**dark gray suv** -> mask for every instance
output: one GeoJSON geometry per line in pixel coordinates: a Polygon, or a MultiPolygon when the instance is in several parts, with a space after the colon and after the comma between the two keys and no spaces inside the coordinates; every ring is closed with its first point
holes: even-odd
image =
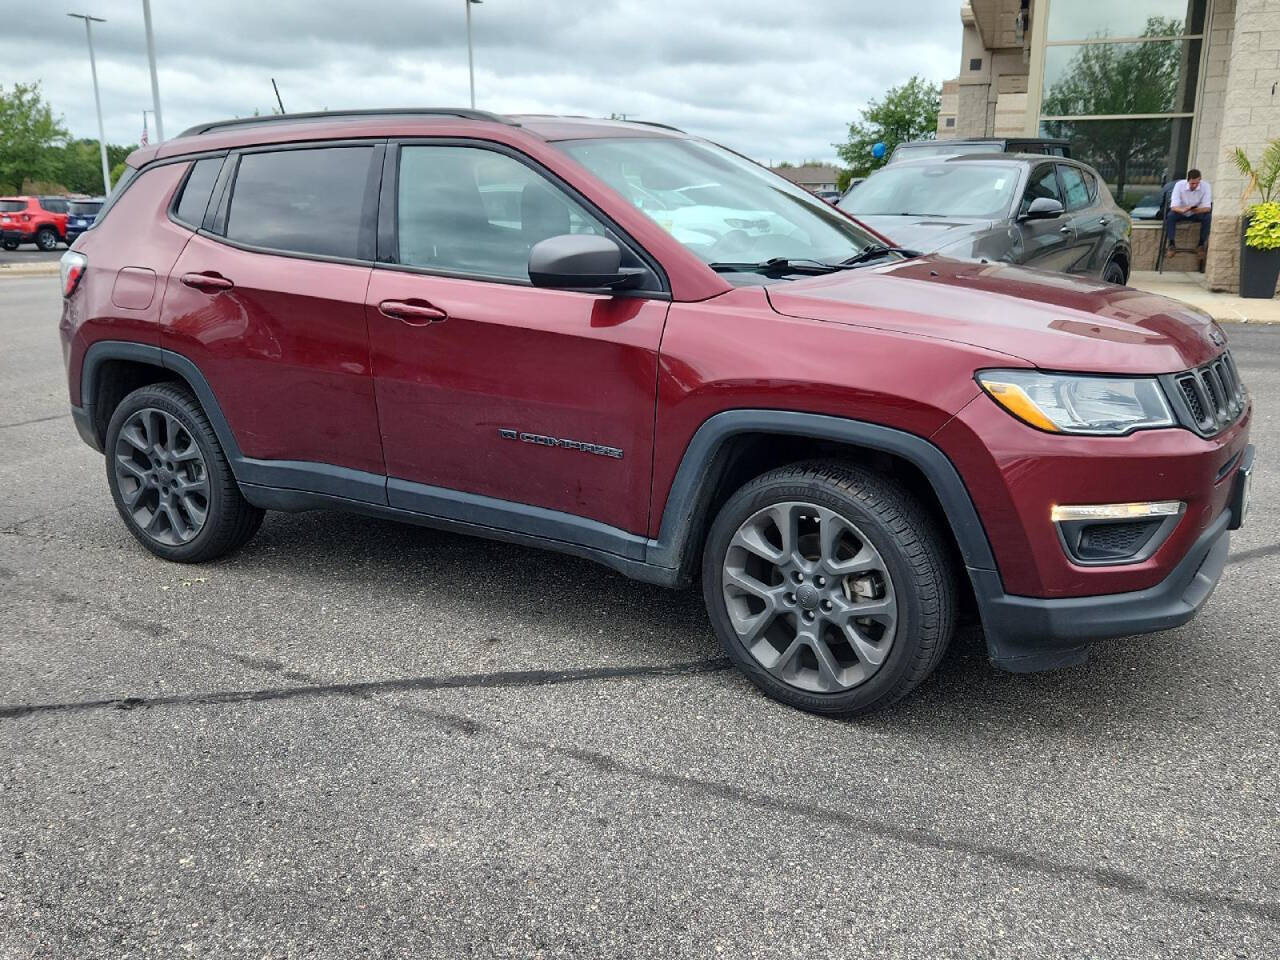
{"type": "Polygon", "coordinates": [[[839,207],[901,247],[958,258],[1015,263],[1120,284],[1127,282],[1131,261],[1130,248],[1131,220],[1115,202],[1096,171],[1079,161],[1026,154],[975,154],[953,157],[900,162],[880,169],[838,203],[839,207]]]}

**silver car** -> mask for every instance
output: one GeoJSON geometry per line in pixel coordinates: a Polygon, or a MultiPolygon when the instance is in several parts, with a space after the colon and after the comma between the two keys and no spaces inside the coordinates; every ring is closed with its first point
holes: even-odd
{"type": "Polygon", "coordinates": [[[1003,261],[1124,285],[1130,272],[1130,218],[1113,200],[1106,185],[1093,168],[1074,160],[1022,154],[978,154],[895,163],[879,170],[841,200],[837,206],[901,247],[963,259],[1003,261]]]}

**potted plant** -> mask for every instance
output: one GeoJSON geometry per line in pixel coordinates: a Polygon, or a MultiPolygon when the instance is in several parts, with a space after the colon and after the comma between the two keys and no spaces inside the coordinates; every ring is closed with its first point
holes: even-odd
{"type": "Polygon", "coordinates": [[[1246,209],[1241,226],[1240,293],[1241,297],[1269,299],[1275,296],[1277,281],[1280,276],[1280,203],[1276,202],[1277,183],[1280,179],[1280,140],[1273,140],[1263,151],[1261,163],[1255,168],[1240,148],[1235,149],[1235,163],[1247,182],[1241,204],[1246,204],[1251,194],[1258,193],[1260,202],[1246,209]]]}

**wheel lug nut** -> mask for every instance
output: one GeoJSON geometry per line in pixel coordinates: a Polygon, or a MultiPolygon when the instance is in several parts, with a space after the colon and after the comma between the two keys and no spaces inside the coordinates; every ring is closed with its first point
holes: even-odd
{"type": "Polygon", "coordinates": [[[821,576],[817,576],[815,579],[815,582],[818,587],[824,587],[826,582],[825,578],[821,576]]]}
{"type": "Polygon", "coordinates": [[[824,611],[829,611],[832,609],[832,605],[831,600],[825,599],[821,602],[821,606],[824,611]]]}

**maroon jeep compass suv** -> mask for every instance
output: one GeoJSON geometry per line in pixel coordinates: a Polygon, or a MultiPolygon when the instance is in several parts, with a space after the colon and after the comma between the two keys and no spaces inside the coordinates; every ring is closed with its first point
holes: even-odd
{"type": "Polygon", "coordinates": [[[961,262],[894,249],[846,215],[727,149],[657,124],[409,109],[258,118],[209,124],[139,152],[97,221],[64,257],[62,333],[75,423],[86,442],[105,453],[108,486],[127,527],[155,555],[184,563],[214,559],[250,539],[267,510],[340,509],[437,526],[587,557],[632,577],[676,587],[699,579],[713,627],[731,659],[770,696],[811,711],[844,715],[888,705],[920,683],[939,661],[962,612],[980,619],[993,663],[1017,671],[1081,662],[1091,640],[1169,628],[1189,620],[1210,596],[1247,503],[1251,406],[1219,328],[1198,310],[1138,291],[993,263],[961,262]]]}

